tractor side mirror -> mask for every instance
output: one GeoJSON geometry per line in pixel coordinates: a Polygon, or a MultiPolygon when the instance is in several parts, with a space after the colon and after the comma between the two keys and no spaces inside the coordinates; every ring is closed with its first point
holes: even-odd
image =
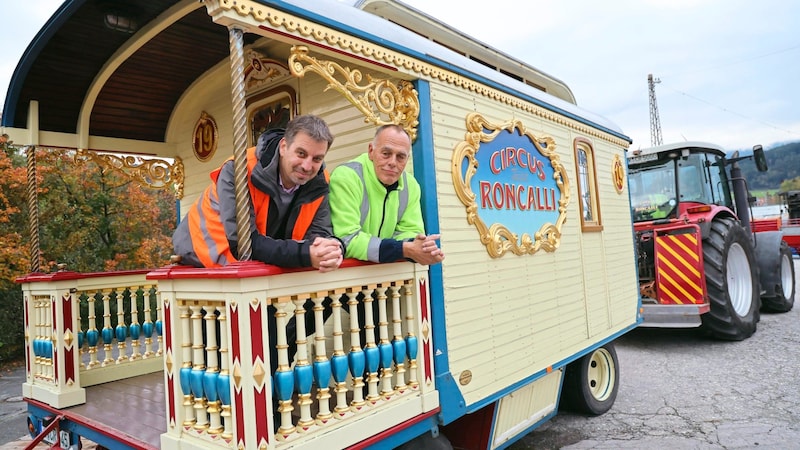
{"type": "Polygon", "coordinates": [[[768,170],[767,162],[766,158],[765,153],[761,145],[755,145],[753,148],[753,156],[756,166],[757,170],[760,172],[764,172],[768,170]]]}

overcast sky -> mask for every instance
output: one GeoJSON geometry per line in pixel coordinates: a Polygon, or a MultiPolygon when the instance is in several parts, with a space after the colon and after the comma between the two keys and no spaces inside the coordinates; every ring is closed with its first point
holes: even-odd
{"type": "MultiPolygon", "coordinates": [[[[571,88],[579,106],[612,120],[633,140],[632,149],[651,146],[647,75],[651,73],[661,81],[655,88],[664,143],[687,140],[711,141],[729,150],[748,148],[757,143],[769,148],[780,142],[800,141],[800,2],[784,0],[497,0],[478,2],[474,0],[403,0],[410,5],[474,37],[565,82],[571,88]]],[[[4,100],[9,79],[24,49],[61,1],[57,0],[40,0],[6,4],[0,35],[0,88],[4,100]]]]}

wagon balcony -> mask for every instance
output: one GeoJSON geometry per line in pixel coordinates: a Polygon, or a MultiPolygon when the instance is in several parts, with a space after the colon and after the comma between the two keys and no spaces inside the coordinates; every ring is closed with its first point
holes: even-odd
{"type": "Polygon", "coordinates": [[[439,409],[433,376],[427,268],[412,263],[372,264],[346,260],[341,269],[327,274],[308,270],[286,270],[253,262],[238,263],[219,269],[200,269],[171,266],[150,273],[147,278],[157,283],[164,311],[165,390],[167,395],[167,431],[161,442],[202,447],[243,448],[284,448],[312,439],[326,449],[352,445],[373,435],[379,430],[402,426],[415,418],[439,409]]]}

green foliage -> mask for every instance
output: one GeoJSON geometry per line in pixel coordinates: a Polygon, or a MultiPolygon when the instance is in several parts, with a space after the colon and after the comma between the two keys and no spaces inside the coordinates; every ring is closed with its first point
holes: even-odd
{"type": "MultiPolygon", "coordinates": [[[[175,203],[171,192],[149,190],[138,185],[116,171],[101,168],[91,163],[78,164],[67,154],[38,151],[36,156],[38,196],[40,257],[42,271],[46,272],[57,263],[67,263],[68,270],[83,272],[153,268],[166,264],[172,251],[171,236],[175,221],[175,203]]],[[[30,242],[27,197],[26,157],[13,147],[5,145],[0,153],[0,315],[6,325],[0,327],[0,360],[21,358],[24,341],[22,292],[14,280],[30,271],[29,248],[30,242]]]]}
{"type": "Polygon", "coordinates": [[[22,293],[18,286],[12,283],[6,282],[0,282],[0,315],[3,319],[3,324],[0,328],[0,362],[19,359],[22,357],[24,349],[24,329],[23,325],[24,321],[22,293]]]}
{"type": "MultiPolygon", "coordinates": [[[[792,142],[794,143],[783,144],[770,149],[765,152],[769,170],[766,172],[758,172],[753,162],[749,160],[743,161],[739,164],[744,176],[748,180],[748,184],[751,191],[770,189],[774,190],[783,189],[782,182],[800,177],[800,142],[792,142]]],[[[753,152],[740,152],[744,155],[753,152]]],[[[800,179],[796,182],[800,183],[800,179]]]]}
{"type": "Polygon", "coordinates": [[[780,186],[780,192],[786,192],[794,190],[800,190],[800,176],[783,181],[780,186]]]}

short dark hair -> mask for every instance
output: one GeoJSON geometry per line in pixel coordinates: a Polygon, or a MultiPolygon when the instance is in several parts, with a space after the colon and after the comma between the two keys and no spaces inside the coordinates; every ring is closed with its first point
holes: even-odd
{"type": "Polygon", "coordinates": [[[330,149],[334,139],[334,137],[325,121],[320,117],[309,114],[294,117],[287,125],[284,137],[286,140],[287,144],[291,144],[295,136],[301,131],[307,134],[316,141],[323,142],[327,142],[327,149],[330,149]]]}

